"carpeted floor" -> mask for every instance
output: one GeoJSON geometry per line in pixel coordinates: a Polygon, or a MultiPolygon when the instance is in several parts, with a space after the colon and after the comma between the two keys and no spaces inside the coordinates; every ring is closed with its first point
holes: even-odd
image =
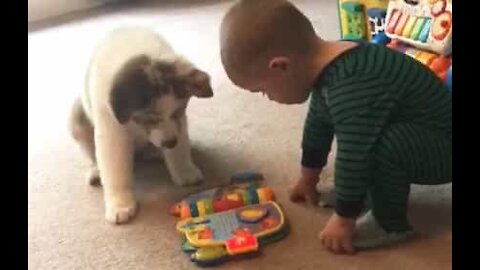
{"type": "MultiPolygon", "coordinates": [[[[307,105],[285,106],[270,102],[261,96],[239,91],[229,82],[220,64],[218,50],[218,24],[230,1],[190,1],[196,4],[178,4],[142,4],[133,8],[109,9],[94,12],[95,16],[52,27],[41,28],[28,33],[28,130],[28,237],[29,269],[41,270],[62,269],[160,269],[165,270],[196,269],[179,249],[179,238],[174,229],[176,220],[167,214],[169,206],[188,192],[209,187],[225,181],[233,172],[249,169],[258,170],[265,174],[268,184],[273,187],[291,222],[292,230],[287,239],[263,248],[263,255],[257,258],[223,265],[220,269],[302,269],[435,270],[451,269],[452,256],[451,209],[451,185],[430,188],[414,187],[410,204],[412,222],[421,233],[420,237],[412,241],[383,249],[363,252],[353,256],[336,256],[322,249],[316,235],[332,211],[288,202],[286,190],[298,174],[299,144],[307,105]],[[88,164],[68,135],[66,121],[70,105],[83,86],[84,71],[94,46],[110,30],[123,24],[137,24],[149,26],[161,32],[177,50],[212,75],[215,97],[209,100],[193,100],[188,110],[195,160],[206,176],[206,182],[201,186],[184,189],[173,186],[162,163],[138,164],[136,190],[140,202],[140,210],[135,220],[127,225],[113,226],[105,222],[102,189],[89,187],[83,179],[88,164]]],[[[312,20],[318,32],[326,39],[338,38],[338,22],[335,0],[294,1],[312,20]]]]}

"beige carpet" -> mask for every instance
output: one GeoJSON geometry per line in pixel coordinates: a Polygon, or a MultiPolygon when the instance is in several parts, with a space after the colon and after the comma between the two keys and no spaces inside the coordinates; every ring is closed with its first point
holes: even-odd
{"type": "MultiPolygon", "coordinates": [[[[322,249],[316,238],[317,233],[332,211],[289,203],[286,194],[287,188],[298,174],[299,144],[306,106],[284,106],[272,103],[261,96],[238,91],[227,79],[220,65],[217,42],[219,21],[230,1],[211,1],[205,4],[183,5],[143,5],[130,9],[95,12],[95,17],[29,33],[28,38],[28,94],[29,117],[28,122],[28,261],[29,269],[41,270],[62,269],[196,269],[179,249],[179,238],[174,229],[176,219],[166,214],[170,204],[192,190],[206,188],[226,180],[231,173],[247,169],[258,170],[265,174],[269,185],[273,187],[291,222],[292,231],[287,239],[264,248],[262,257],[226,264],[221,269],[352,269],[384,270],[407,269],[436,270],[451,269],[452,256],[451,209],[451,185],[429,188],[414,187],[411,202],[411,221],[422,234],[418,239],[389,248],[359,253],[355,256],[335,256],[322,249]],[[133,23],[149,26],[164,34],[176,49],[212,74],[215,97],[209,100],[192,100],[188,111],[195,159],[207,177],[203,186],[185,189],[173,186],[162,163],[139,164],[136,187],[141,207],[136,219],[128,225],[112,226],[104,221],[102,190],[85,185],[84,176],[88,164],[67,134],[66,119],[71,100],[82,90],[84,71],[90,54],[97,41],[110,30],[120,25],[133,23]]],[[[335,0],[307,1],[294,1],[313,21],[318,32],[327,39],[338,38],[338,25],[335,0]]]]}

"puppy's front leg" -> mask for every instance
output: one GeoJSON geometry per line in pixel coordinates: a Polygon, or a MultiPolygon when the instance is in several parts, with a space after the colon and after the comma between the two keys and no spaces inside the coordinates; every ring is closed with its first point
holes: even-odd
{"type": "Polygon", "coordinates": [[[177,145],[173,148],[164,150],[165,157],[165,161],[171,175],[172,179],[174,183],[181,186],[198,183],[202,180],[203,176],[201,172],[193,162],[191,155],[190,143],[188,133],[187,120],[185,115],[179,121],[180,128],[177,140],[178,140],[177,145]]]}
{"type": "Polygon", "coordinates": [[[136,209],[136,202],[134,197],[132,188],[133,168],[133,157],[134,147],[130,137],[126,130],[116,122],[109,119],[101,119],[98,124],[98,129],[95,130],[96,156],[104,190],[104,195],[106,215],[107,221],[117,224],[124,223],[134,216],[136,209]]]}

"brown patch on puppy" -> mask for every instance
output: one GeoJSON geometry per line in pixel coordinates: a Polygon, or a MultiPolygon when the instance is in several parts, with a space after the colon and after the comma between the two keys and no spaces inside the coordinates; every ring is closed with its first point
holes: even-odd
{"type": "Polygon", "coordinates": [[[151,63],[151,60],[148,56],[142,55],[134,58],[126,63],[125,65],[115,78],[113,87],[110,93],[110,103],[115,116],[120,123],[123,124],[128,121],[133,111],[147,107],[149,104],[159,93],[154,83],[147,74],[146,70],[151,63]]]}
{"type": "Polygon", "coordinates": [[[213,92],[210,83],[210,78],[208,74],[198,69],[192,69],[185,74],[182,74],[182,68],[184,68],[184,64],[180,59],[172,63],[166,62],[155,62],[155,70],[161,73],[163,78],[172,88],[173,92],[177,98],[188,98],[192,95],[201,98],[213,97],[213,92]]]}
{"type": "Polygon", "coordinates": [[[208,98],[213,96],[213,93],[210,82],[210,78],[208,74],[204,72],[197,69],[196,69],[192,71],[192,73],[188,76],[187,81],[187,83],[189,91],[195,96],[201,98],[208,98]]]}
{"type": "Polygon", "coordinates": [[[176,98],[181,100],[186,103],[192,95],[201,98],[205,98],[213,96],[213,92],[210,83],[210,79],[207,73],[194,68],[191,64],[182,60],[168,61],[162,61],[154,60],[144,54],[133,58],[125,64],[114,80],[112,91],[110,93],[110,101],[113,112],[118,121],[122,124],[126,123],[130,118],[134,112],[142,112],[141,114],[134,117],[136,122],[143,125],[147,128],[156,125],[159,121],[158,116],[155,116],[154,101],[164,95],[172,93],[176,98]]]}
{"type": "Polygon", "coordinates": [[[182,99],[186,99],[190,97],[190,94],[185,86],[185,80],[182,75],[178,75],[178,69],[175,62],[174,63],[164,62],[158,62],[154,63],[154,70],[159,74],[161,74],[162,78],[170,85],[174,95],[178,98],[182,99]]]}

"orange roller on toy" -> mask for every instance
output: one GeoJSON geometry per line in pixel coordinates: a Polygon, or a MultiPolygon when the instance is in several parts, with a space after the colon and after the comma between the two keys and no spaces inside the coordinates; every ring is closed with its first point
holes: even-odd
{"type": "Polygon", "coordinates": [[[441,56],[432,60],[431,64],[429,66],[433,72],[434,72],[437,74],[447,71],[450,66],[452,61],[451,57],[445,57],[441,56]]]}

